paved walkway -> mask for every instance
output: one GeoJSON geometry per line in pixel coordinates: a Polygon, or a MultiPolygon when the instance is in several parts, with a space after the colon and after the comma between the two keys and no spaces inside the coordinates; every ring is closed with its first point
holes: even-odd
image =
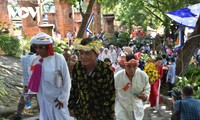
{"type": "MultiPolygon", "coordinates": [[[[145,111],[144,119],[142,120],[171,120],[170,116],[171,118],[171,111],[166,109],[168,108],[164,105],[161,105],[161,109],[158,111],[156,111],[149,106],[151,105],[147,103],[144,105],[145,111]]],[[[38,119],[38,116],[34,117],[23,119],[26,120],[34,120],[38,119]]]]}
{"type": "Polygon", "coordinates": [[[144,119],[142,120],[171,120],[171,116],[172,112],[170,110],[169,111],[165,105],[161,105],[161,109],[158,111],[155,110],[150,107],[150,104],[145,104],[144,108],[145,106],[145,112],[144,119]]]}

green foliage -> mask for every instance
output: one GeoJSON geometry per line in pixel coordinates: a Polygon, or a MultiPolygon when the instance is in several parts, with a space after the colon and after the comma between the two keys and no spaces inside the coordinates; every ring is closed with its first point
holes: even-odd
{"type": "Polygon", "coordinates": [[[56,44],[57,45],[53,46],[54,52],[57,52],[61,54],[63,53],[64,49],[68,48],[67,44],[63,41],[58,39],[55,39],[56,44]]]}
{"type": "Polygon", "coordinates": [[[20,51],[23,51],[23,54],[28,53],[29,53],[30,49],[30,39],[24,39],[26,38],[24,34],[23,37],[23,38],[20,42],[20,51]]]}
{"type": "Polygon", "coordinates": [[[143,45],[148,44],[153,44],[154,41],[148,36],[142,36],[144,37],[139,37],[131,41],[130,43],[136,45],[137,48],[141,48],[140,47],[141,42],[143,45]]]}
{"type": "Polygon", "coordinates": [[[120,32],[122,33],[116,32],[115,31],[112,37],[109,37],[104,41],[103,42],[104,45],[112,45],[110,44],[120,47],[127,46],[130,41],[129,33],[125,32],[120,32]]]}
{"type": "Polygon", "coordinates": [[[177,86],[178,86],[182,88],[185,86],[190,86],[191,82],[190,84],[190,80],[189,80],[185,77],[176,77],[176,82],[177,80],[176,85],[177,86]]]}
{"type": "Polygon", "coordinates": [[[176,82],[177,80],[176,85],[176,86],[180,86],[177,88],[181,89],[185,86],[189,86],[193,87],[194,91],[194,96],[199,99],[200,99],[200,68],[193,66],[189,66],[189,67],[186,71],[185,77],[177,77],[176,82]]]}
{"type": "Polygon", "coordinates": [[[195,96],[195,98],[200,99],[200,88],[198,88],[198,90],[194,92],[195,96]]]}
{"type": "Polygon", "coordinates": [[[0,49],[4,51],[6,54],[11,55],[13,56],[17,54],[18,51],[19,53],[20,49],[20,43],[18,38],[13,36],[10,36],[7,34],[3,35],[1,35],[0,38],[0,49]]]}
{"type": "MultiPolygon", "coordinates": [[[[166,16],[166,13],[171,11],[185,7],[186,7],[193,4],[199,3],[199,0],[175,0],[177,1],[169,0],[155,1],[153,0],[119,0],[121,1],[115,0],[118,1],[118,4],[115,3],[115,5],[113,9],[117,8],[115,14],[116,12],[116,19],[120,21],[121,21],[121,26],[126,28],[131,29],[132,25],[138,26],[142,26],[144,28],[148,27],[146,26],[151,26],[152,28],[156,28],[163,25],[167,28],[168,25],[169,27],[172,21],[169,17],[166,16]]],[[[108,2],[107,6],[112,5],[113,5],[113,1],[109,4],[108,2]]]]}
{"type": "Polygon", "coordinates": [[[190,65],[186,71],[185,75],[188,79],[192,80],[192,82],[196,81],[194,82],[200,82],[200,67],[195,67],[197,66],[190,65]]]}
{"type": "Polygon", "coordinates": [[[150,59],[150,56],[147,54],[142,54],[140,59],[143,61],[146,61],[150,59]]]}
{"type": "Polygon", "coordinates": [[[0,116],[0,120],[3,120],[4,118],[0,116]]]}
{"type": "Polygon", "coordinates": [[[194,93],[196,98],[199,98],[200,100],[200,67],[195,67],[197,66],[190,65],[186,71],[185,75],[190,81],[190,83],[195,91],[194,93]]]}

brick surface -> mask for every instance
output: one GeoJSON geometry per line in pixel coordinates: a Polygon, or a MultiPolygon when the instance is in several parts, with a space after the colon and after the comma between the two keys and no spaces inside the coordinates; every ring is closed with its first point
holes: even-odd
{"type": "MultiPolygon", "coordinates": [[[[0,17],[1,15],[0,20],[1,22],[5,22],[9,24],[11,24],[11,20],[9,18],[8,9],[7,8],[8,0],[0,0],[0,17]]],[[[9,29],[10,27],[9,32],[12,33],[13,32],[12,27],[13,26],[9,26],[9,29]]],[[[4,26],[4,27],[8,27],[8,26],[4,26]]]]}
{"type": "Polygon", "coordinates": [[[68,3],[63,3],[59,1],[61,0],[55,0],[56,16],[56,22],[57,30],[60,32],[62,40],[65,37],[68,32],[72,32],[70,33],[74,32],[73,22],[72,11],[72,4],[68,3]]]}
{"type": "MultiPolygon", "coordinates": [[[[29,14],[29,15],[27,18],[23,18],[22,21],[22,34],[26,35],[26,38],[30,38],[35,35],[39,32],[38,24],[39,20],[38,22],[39,19],[37,17],[39,16],[34,17],[36,18],[31,18],[33,17],[29,14]]],[[[26,0],[18,0],[18,3],[20,7],[34,7],[32,8],[38,7],[38,1],[36,0],[32,0],[31,2],[26,0]]],[[[41,15],[39,15],[40,19],[41,21],[41,15]]]]}

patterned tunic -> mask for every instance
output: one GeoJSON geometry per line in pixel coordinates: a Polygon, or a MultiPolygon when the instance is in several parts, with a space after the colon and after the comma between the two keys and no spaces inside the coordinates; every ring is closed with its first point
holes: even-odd
{"type": "Polygon", "coordinates": [[[99,60],[98,59],[97,64],[91,74],[92,75],[88,75],[86,68],[82,65],[80,61],[75,64],[72,74],[72,86],[70,96],[69,105],[69,109],[73,109],[75,114],[75,117],[79,120],[89,120],[91,115],[92,115],[93,120],[114,120],[114,110],[115,96],[114,79],[114,75],[112,71],[110,69],[108,65],[99,60]]]}

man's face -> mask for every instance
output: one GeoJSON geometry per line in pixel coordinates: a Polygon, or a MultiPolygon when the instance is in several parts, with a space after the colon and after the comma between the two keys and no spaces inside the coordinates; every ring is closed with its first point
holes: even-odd
{"type": "Polygon", "coordinates": [[[71,52],[68,50],[64,50],[63,55],[66,59],[69,59],[71,56],[71,52]]]}
{"type": "Polygon", "coordinates": [[[83,65],[87,66],[94,65],[96,62],[96,60],[98,56],[95,52],[91,50],[92,51],[86,51],[80,50],[80,60],[83,65]]]}
{"type": "Polygon", "coordinates": [[[125,70],[128,75],[133,76],[134,75],[137,68],[137,66],[132,64],[127,64],[129,65],[125,65],[125,70]]]}
{"type": "Polygon", "coordinates": [[[34,45],[34,47],[37,53],[42,57],[47,57],[49,54],[48,49],[48,45],[34,45]]]}

